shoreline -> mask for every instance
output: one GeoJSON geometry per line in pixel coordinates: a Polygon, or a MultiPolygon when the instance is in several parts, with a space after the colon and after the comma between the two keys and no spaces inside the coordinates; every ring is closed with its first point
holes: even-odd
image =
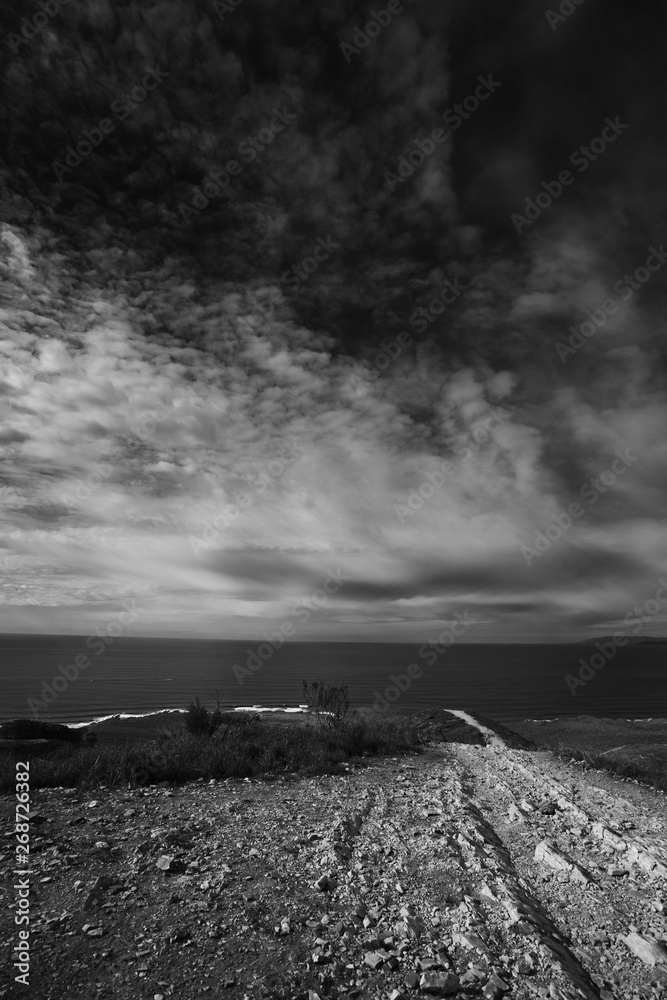
{"type": "MultiPolygon", "coordinates": [[[[100,718],[90,723],[78,723],[70,728],[82,728],[86,725],[90,732],[96,734],[99,740],[117,742],[154,738],[162,728],[184,727],[182,719],[187,713],[187,709],[169,709],[148,713],[143,715],[126,713],[120,713],[100,718]]],[[[303,721],[307,713],[303,707],[265,708],[258,706],[242,706],[234,708],[223,707],[222,711],[261,715],[263,720],[269,724],[292,724],[303,721]]]]}
{"type": "MultiPolygon", "coordinates": [[[[483,717],[495,728],[507,730],[545,749],[575,748],[591,752],[605,753],[618,747],[642,749],[667,757],[667,717],[594,716],[586,714],[550,716],[546,718],[517,717],[500,722],[490,717],[483,717]]],[[[97,737],[98,743],[138,743],[154,739],[164,730],[180,731],[185,729],[183,718],[188,711],[182,707],[141,713],[120,712],[97,717],[89,722],[61,722],[74,730],[86,729],[97,737]]],[[[220,707],[225,712],[257,716],[267,726],[310,725],[313,721],[304,705],[265,706],[261,705],[225,706],[220,707]]],[[[395,713],[397,717],[415,716],[424,717],[431,710],[416,710],[411,712],[395,713]]],[[[481,714],[472,709],[471,716],[482,718],[481,714]]]]}
{"type": "MultiPolygon", "coordinates": [[[[538,744],[556,748],[560,745],[578,746],[584,749],[605,751],[619,744],[654,744],[667,750],[667,718],[663,717],[592,716],[586,714],[553,716],[543,719],[519,717],[500,723],[493,719],[494,725],[503,727],[538,744]]],[[[163,729],[184,728],[182,719],[187,710],[180,708],[143,713],[117,713],[97,718],[91,722],[63,723],[73,729],[87,728],[102,742],[122,742],[152,739],[163,729]]],[[[310,724],[311,720],[305,706],[223,706],[222,711],[257,715],[265,725],[297,725],[310,724]]],[[[421,716],[425,714],[423,710],[399,714],[421,716]]],[[[480,715],[474,710],[470,710],[473,716],[480,715]]]]}
{"type": "MultiPolygon", "coordinates": [[[[67,719],[15,714],[0,718],[0,725],[19,718],[34,718],[38,721],[59,723],[75,729],[100,725],[112,720],[145,719],[153,717],[186,714],[188,709],[180,706],[142,711],[132,711],[118,710],[83,720],[71,721],[67,719]]],[[[604,719],[640,723],[645,723],[667,721],[667,715],[638,715],[630,716],[624,712],[613,713],[593,714],[589,712],[563,712],[543,717],[520,714],[507,716],[503,713],[499,718],[511,723],[522,723],[540,725],[581,718],[604,719]]],[[[303,704],[295,705],[282,704],[277,705],[251,704],[237,705],[222,703],[219,708],[224,712],[242,712],[266,715],[307,715],[307,706],[303,704]]],[[[414,708],[408,710],[387,712],[388,715],[408,716],[422,713],[429,710],[425,708],[414,708]]],[[[372,711],[372,705],[355,706],[362,711],[372,711]]],[[[477,714],[483,710],[467,707],[466,709],[477,714]]],[[[442,710],[448,706],[438,705],[442,710]]]]}

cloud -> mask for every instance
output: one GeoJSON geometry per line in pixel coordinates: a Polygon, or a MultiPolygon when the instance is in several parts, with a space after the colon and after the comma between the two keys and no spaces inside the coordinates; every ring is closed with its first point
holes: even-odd
{"type": "MultiPolygon", "coordinates": [[[[639,587],[656,554],[651,535],[634,529],[634,552],[618,552],[618,537],[603,527],[628,517],[607,505],[601,518],[593,507],[554,551],[527,567],[520,549],[555,507],[565,507],[576,489],[548,465],[544,415],[521,403],[521,375],[504,370],[444,369],[436,353],[420,369],[422,395],[431,398],[429,413],[420,417],[392,398],[392,384],[402,378],[406,365],[374,382],[362,379],[363,392],[350,392],[350,375],[364,371],[351,357],[331,355],[331,339],[303,329],[287,306],[266,310],[261,290],[238,287],[187,314],[182,303],[190,288],[171,280],[151,296],[154,313],[171,317],[169,333],[150,337],[140,330],[144,311],[123,299],[101,301],[101,289],[86,289],[90,310],[57,338],[35,332],[3,341],[7,384],[17,388],[5,398],[4,438],[12,445],[3,505],[5,564],[13,570],[4,595],[8,609],[24,607],[27,599],[62,608],[68,620],[81,621],[82,611],[130,595],[138,598],[148,622],[159,623],[173,605],[187,607],[197,593],[200,612],[184,614],[184,627],[215,629],[216,608],[226,608],[232,622],[279,621],[338,567],[349,578],[318,615],[324,634],[335,622],[403,622],[408,631],[466,607],[478,609],[488,626],[522,618],[531,628],[541,615],[579,617],[587,601],[591,615],[603,609],[592,597],[604,587],[639,587]],[[415,511],[404,504],[431,480],[437,483],[415,511]],[[453,472],[435,475],[448,459],[453,472]],[[484,426],[493,410],[501,417],[484,426]]],[[[584,404],[573,387],[552,394],[550,407],[569,416],[560,431],[571,447],[606,457],[620,438],[658,449],[641,475],[665,459],[659,436],[663,411],[659,402],[604,416],[584,404]]],[[[617,487],[617,496],[631,500],[635,492],[629,478],[617,487]]],[[[10,331],[19,329],[23,314],[18,309],[9,319],[10,331]]],[[[583,473],[600,472],[599,466],[581,464],[583,473]]]]}
{"type": "MultiPolygon", "coordinates": [[[[344,1],[323,8],[262,0],[219,20],[204,1],[168,0],[147,9],[135,3],[63,9],[55,23],[5,61],[2,82],[13,109],[0,171],[10,196],[0,235],[0,486],[5,627],[37,627],[29,609],[42,606],[78,628],[128,594],[141,604],[140,630],[181,627],[208,634],[250,634],[266,620],[279,621],[338,565],[350,578],[308,624],[313,633],[376,635],[380,624],[411,637],[466,606],[478,610],[481,635],[574,635],[583,624],[619,613],[665,570],[661,533],[666,475],[662,273],[625,298],[613,286],[644,263],[650,246],[659,244],[661,141],[650,121],[659,104],[651,70],[637,97],[635,70],[609,17],[582,10],[555,34],[532,4],[495,7],[483,32],[473,31],[468,5],[413,4],[348,64],[339,44],[367,15],[366,8],[344,1]],[[631,123],[623,137],[520,235],[509,216],[565,166],[572,151],[595,136],[606,114],[631,123]],[[384,174],[489,72],[503,85],[392,193],[384,174]],[[113,116],[114,132],[58,183],[52,163],[105,116],[113,116]],[[520,552],[576,501],[585,513],[529,566],[520,552]],[[618,310],[564,363],[557,349],[609,297],[618,310]],[[149,65],[160,66],[167,76],[124,120],[113,111],[149,65]],[[581,83],[601,58],[613,58],[618,78],[590,92],[581,83]],[[315,271],[288,281],[322,238],[339,244],[315,271]],[[235,160],[243,166],[216,195],[205,195],[205,177],[235,160]],[[626,448],[637,457],[610,485],[594,486],[626,448]],[[406,344],[385,368],[373,359],[403,331],[406,344]],[[276,110],[287,117],[286,128],[265,136],[276,110]],[[598,57],[600,30],[609,47],[598,57]]],[[[640,12],[627,17],[629,37],[643,36],[640,12]]],[[[29,6],[12,4],[18,22],[29,6]]]]}

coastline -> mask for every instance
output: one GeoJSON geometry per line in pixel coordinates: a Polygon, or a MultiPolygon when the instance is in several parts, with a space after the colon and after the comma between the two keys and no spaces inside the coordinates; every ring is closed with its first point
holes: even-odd
{"type": "MultiPolygon", "coordinates": [[[[639,749],[646,746],[667,756],[667,717],[626,718],[581,714],[555,716],[545,719],[518,718],[504,722],[504,727],[537,744],[557,750],[564,746],[575,746],[580,749],[597,753],[608,751],[622,745],[639,749]]],[[[186,709],[169,709],[143,714],[121,713],[102,717],[87,723],[70,724],[72,729],[86,726],[103,742],[124,742],[151,739],[164,729],[180,729],[186,709]]],[[[283,706],[278,708],[254,705],[250,706],[224,706],[223,711],[261,715],[263,723],[270,725],[301,725],[310,723],[305,706],[283,706]]]]}
{"type": "MultiPolygon", "coordinates": [[[[108,742],[120,742],[149,739],[154,737],[163,729],[182,728],[182,717],[187,713],[187,709],[169,709],[143,714],[120,713],[103,717],[87,723],[70,724],[70,728],[79,728],[88,727],[91,733],[97,734],[98,740],[108,742]]],[[[261,715],[263,722],[270,724],[293,724],[305,721],[306,712],[304,707],[267,708],[260,706],[239,706],[235,707],[225,707],[221,710],[261,715]]]]}

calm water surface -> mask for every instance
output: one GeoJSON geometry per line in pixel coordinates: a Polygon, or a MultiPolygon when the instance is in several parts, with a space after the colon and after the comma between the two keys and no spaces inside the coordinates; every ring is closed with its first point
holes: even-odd
{"type": "Polygon", "coordinates": [[[667,717],[666,646],[624,647],[573,697],[564,680],[565,674],[577,674],[582,656],[587,661],[596,649],[590,645],[520,645],[458,644],[428,665],[413,644],[377,643],[289,642],[240,685],[234,674],[234,665],[243,666],[255,643],[232,641],[119,637],[99,655],[90,651],[86,636],[0,635],[1,719],[32,716],[30,699],[41,699],[44,688],[82,653],[91,661],[39,717],[58,722],[83,722],[122,712],[142,714],[170,708],[183,708],[195,695],[208,702],[217,688],[225,705],[297,706],[301,700],[301,679],[347,683],[354,705],[369,705],[392,683],[391,674],[403,674],[410,663],[418,663],[424,670],[394,704],[396,711],[406,712],[438,706],[476,710],[498,720],[587,714],[612,717],[667,717]]]}

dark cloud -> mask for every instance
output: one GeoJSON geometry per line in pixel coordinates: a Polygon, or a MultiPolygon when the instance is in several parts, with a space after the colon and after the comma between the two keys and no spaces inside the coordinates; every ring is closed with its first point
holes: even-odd
{"type": "Polygon", "coordinates": [[[665,567],[661,541],[667,460],[664,446],[665,284],[662,266],[649,274],[646,257],[663,246],[665,133],[662,127],[662,28],[651,11],[587,0],[552,31],[545,4],[414,0],[357,53],[342,50],[371,19],[374,5],[342,0],[330,4],[245,0],[221,18],[208,0],[66,4],[29,40],[20,34],[36,13],[28,0],[9,0],[0,14],[0,176],[6,195],[0,232],[1,474],[3,545],[13,571],[10,600],[86,606],[134,592],[160,621],[170,609],[194,620],[219,613],[238,621],[286,614],[285,603],[318,587],[333,559],[351,576],[322,615],[401,622],[426,621],[466,602],[501,628],[544,620],[554,632],[621,612],[665,567]],[[584,514],[529,566],[520,551],[575,501],[584,514]],[[518,231],[511,218],[568,167],[575,180],[518,231]],[[569,159],[603,132],[606,118],[627,125],[583,171],[569,159]],[[591,486],[628,447],[636,459],[591,501],[591,486]],[[421,164],[417,152],[440,126],[450,131],[421,164]],[[432,497],[423,495],[447,458],[455,467],[432,497]],[[496,81],[488,98],[473,108],[479,78],[496,81]],[[616,306],[591,333],[590,322],[606,300],[616,306]],[[492,433],[484,422],[499,405],[508,411],[492,433]],[[244,491],[251,501],[239,516],[229,514],[244,491]]]}

